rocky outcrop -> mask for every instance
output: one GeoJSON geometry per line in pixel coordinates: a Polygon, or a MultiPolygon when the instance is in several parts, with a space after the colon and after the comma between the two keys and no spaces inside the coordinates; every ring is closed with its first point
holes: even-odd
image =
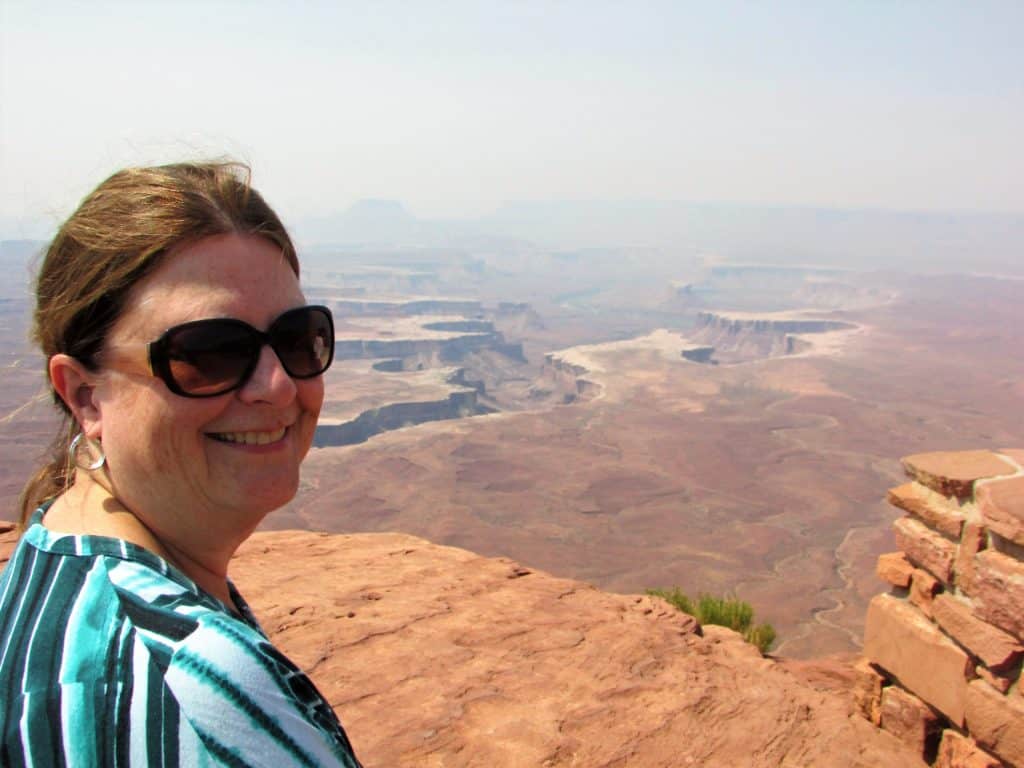
{"type": "Polygon", "coordinates": [[[795,354],[810,350],[813,346],[804,337],[809,335],[851,330],[857,327],[850,323],[826,318],[810,317],[797,313],[773,313],[758,315],[702,311],[697,314],[697,328],[687,336],[691,343],[700,347],[712,347],[718,360],[725,363],[734,363],[795,354]]]}
{"type": "Polygon", "coordinates": [[[746,332],[773,334],[795,334],[820,333],[838,330],[849,330],[856,327],[846,322],[816,318],[772,317],[758,317],[730,315],[712,312],[699,312],[697,319],[698,327],[714,329],[735,335],[746,332]]]}
{"type": "MultiPolygon", "coordinates": [[[[729,630],[708,626],[703,637],[694,620],[652,597],[604,593],[581,582],[557,578],[501,558],[487,558],[401,534],[330,535],[292,531],[254,534],[238,553],[230,572],[273,641],[308,673],[337,710],[366,768],[429,766],[500,768],[619,766],[641,768],[688,766],[915,768],[922,765],[901,742],[851,714],[850,698],[767,659],[729,630]]],[[[14,537],[0,534],[0,562],[14,537]]]]}
{"type": "Polygon", "coordinates": [[[891,593],[877,596],[869,605],[863,655],[878,671],[880,686],[863,697],[861,709],[866,714],[880,708],[879,724],[939,766],[958,768],[969,766],[1024,766],[1024,695],[1021,678],[1024,645],[1024,452],[1009,450],[1000,452],[972,451],[919,454],[903,459],[904,468],[913,481],[890,491],[888,500],[908,514],[893,524],[900,552],[881,556],[877,573],[893,587],[891,593]],[[900,702],[898,711],[886,707],[885,701],[900,702]]]}
{"type": "Polygon", "coordinates": [[[276,643],[310,673],[344,722],[367,767],[444,765],[489,768],[580,766],[873,766],[920,766],[894,738],[853,717],[849,697],[816,689],[758,653],[729,630],[709,627],[702,638],[694,621],[656,598],[603,593],[585,584],[530,570],[510,560],[486,558],[400,534],[332,536],[292,532],[254,535],[239,554],[232,572],[276,643]]]}
{"type": "Polygon", "coordinates": [[[587,375],[591,372],[585,366],[571,362],[558,352],[545,353],[540,379],[547,388],[534,387],[539,395],[547,396],[556,391],[561,397],[561,402],[565,404],[594,398],[601,393],[601,385],[587,375]]]}

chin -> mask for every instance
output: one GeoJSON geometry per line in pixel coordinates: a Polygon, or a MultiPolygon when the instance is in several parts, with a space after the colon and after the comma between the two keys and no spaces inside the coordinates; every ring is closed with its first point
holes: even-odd
{"type": "Polygon", "coordinates": [[[258,487],[251,488],[249,492],[244,494],[244,498],[248,499],[250,508],[253,513],[260,515],[260,519],[290,502],[296,495],[298,488],[298,474],[292,478],[276,482],[271,485],[262,484],[258,487]]]}

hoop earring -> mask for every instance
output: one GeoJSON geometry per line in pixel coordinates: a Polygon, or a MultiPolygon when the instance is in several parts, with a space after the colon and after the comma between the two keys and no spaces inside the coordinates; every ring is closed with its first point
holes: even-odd
{"type": "Polygon", "coordinates": [[[94,447],[92,443],[85,438],[84,433],[79,431],[72,440],[68,448],[68,452],[72,463],[75,467],[89,471],[94,471],[103,467],[106,461],[106,457],[101,446],[94,447]],[[78,449],[83,439],[86,439],[87,446],[92,451],[97,451],[99,454],[99,458],[93,460],[91,464],[85,465],[80,464],[78,460],[78,449]]]}

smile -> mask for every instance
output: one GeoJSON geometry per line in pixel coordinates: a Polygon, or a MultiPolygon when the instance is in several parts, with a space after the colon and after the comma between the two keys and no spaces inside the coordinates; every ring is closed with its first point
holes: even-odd
{"type": "Polygon", "coordinates": [[[283,438],[288,428],[283,427],[273,431],[255,431],[237,432],[209,433],[210,438],[223,442],[251,445],[263,445],[279,441],[283,438]]]}

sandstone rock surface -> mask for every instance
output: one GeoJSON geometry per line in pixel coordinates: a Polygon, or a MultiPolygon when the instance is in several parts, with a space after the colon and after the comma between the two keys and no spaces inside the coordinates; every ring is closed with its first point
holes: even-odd
{"type": "Polygon", "coordinates": [[[964,498],[972,494],[974,482],[979,479],[1014,474],[1017,468],[991,451],[983,450],[973,451],[933,452],[916,454],[903,458],[901,462],[908,475],[922,484],[943,495],[964,498]]]}
{"type": "Polygon", "coordinates": [[[881,697],[885,678],[865,659],[860,659],[855,663],[854,698],[858,710],[860,714],[877,726],[880,725],[881,715],[881,697]]]}
{"type": "Polygon", "coordinates": [[[926,617],[932,618],[932,604],[935,596],[939,590],[940,586],[938,581],[926,571],[919,569],[914,569],[908,597],[910,602],[918,607],[926,617]]]}
{"type": "MultiPolygon", "coordinates": [[[[275,643],[308,673],[336,709],[367,768],[390,766],[510,767],[603,766],[924,766],[913,751],[853,713],[853,695],[816,687],[774,660],[764,658],[735,633],[715,627],[703,638],[693,620],[655,597],[604,593],[588,585],[526,569],[509,560],[482,557],[401,534],[330,535],[293,531],[255,534],[238,552],[231,574],[275,643]]],[[[0,565],[5,561],[15,534],[0,534],[0,565]]]]}
{"type": "Polygon", "coordinates": [[[968,595],[976,599],[977,612],[983,619],[1024,640],[1024,611],[1020,610],[1024,603],[1024,563],[994,550],[984,550],[975,557],[976,569],[968,595]]]}
{"type": "Polygon", "coordinates": [[[1002,448],[999,449],[999,453],[1014,461],[1024,469],[1024,449],[1002,448]]]}
{"type": "Polygon", "coordinates": [[[962,725],[966,698],[966,678],[973,669],[969,657],[928,620],[914,607],[888,595],[878,595],[871,601],[866,622],[864,653],[867,658],[890,674],[909,690],[944,714],[955,724],[962,725]]]}
{"type": "Polygon", "coordinates": [[[970,739],[948,728],[943,734],[934,768],[1002,768],[1001,762],[982,750],[970,739]]]}
{"type": "Polygon", "coordinates": [[[893,525],[896,542],[900,549],[906,553],[911,562],[926,569],[947,586],[952,583],[953,563],[957,553],[957,548],[955,544],[915,519],[905,516],[895,521],[893,525]]]}
{"type": "Polygon", "coordinates": [[[981,485],[976,495],[985,522],[991,530],[1019,545],[1024,545],[1024,475],[981,485]]]}
{"type": "Polygon", "coordinates": [[[943,594],[936,597],[932,605],[932,614],[940,626],[958,642],[990,668],[997,670],[1013,666],[1024,652],[1024,647],[1011,636],[974,616],[969,605],[948,594],[943,594]]]}
{"type": "Polygon", "coordinates": [[[881,707],[881,727],[894,735],[913,749],[917,754],[924,754],[931,739],[937,735],[939,719],[935,712],[915,696],[896,686],[888,686],[882,690],[881,707]]]}
{"type": "Polygon", "coordinates": [[[292,532],[254,535],[234,563],[236,579],[278,645],[308,671],[337,708],[366,766],[643,766],[915,765],[917,756],[852,713],[852,699],[814,689],[760,655],[731,632],[716,629],[700,638],[692,621],[656,598],[607,594],[581,583],[526,570],[507,560],[490,559],[399,534],[332,536],[292,532]]]}
{"type": "Polygon", "coordinates": [[[967,700],[967,723],[971,733],[978,743],[1015,768],[1024,767],[1024,702],[1004,696],[993,689],[984,680],[976,680],[969,685],[967,700]]]}
{"type": "Polygon", "coordinates": [[[969,591],[973,589],[976,566],[976,555],[985,548],[987,534],[984,527],[979,523],[970,521],[965,524],[961,540],[954,563],[954,567],[956,575],[956,583],[962,590],[969,591]]]}
{"type": "Polygon", "coordinates": [[[887,496],[889,503],[923,520],[932,527],[947,535],[959,539],[965,517],[956,504],[940,494],[920,484],[911,482],[889,490],[887,496]]]}
{"type": "Polygon", "coordinates": [[[876,576],[896,587],[908,588],[915,569],[903,552],[884,553],[879,556],[876,567],[876,576]]]}

